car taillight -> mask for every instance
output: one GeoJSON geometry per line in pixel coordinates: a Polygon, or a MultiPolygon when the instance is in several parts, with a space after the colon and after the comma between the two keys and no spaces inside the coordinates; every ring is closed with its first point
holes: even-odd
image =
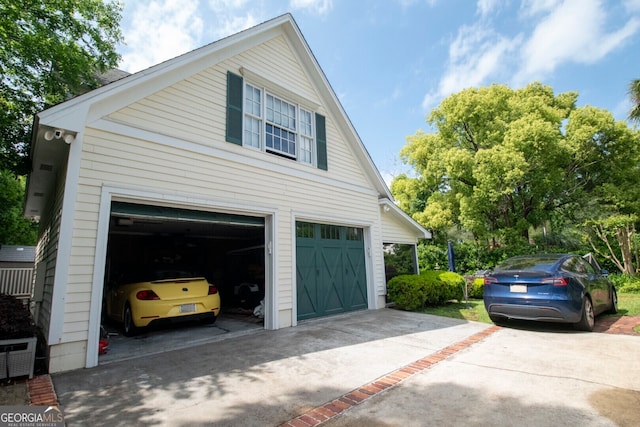
{"type": "Polygon", "coordinates": [[[217,294],[218,292],[217,288],[215,286],[211,285],[210,284],[208,294],[210,295],[217,294]]]}
{"type": "Polygon", "coordinates": [[[157,300],[161,299],[157,296],[157,294],[151,290],[141,290],[136,293],[136,298],[139,300],[157,300]]]}
{"type": "Polygon", "coordinates": [[[498,281],[496,278],[492,277],[484,277],[484,285],[488,285],[498,283],[498,281]]]}
{"type": "Polygon", "coordinates": [[[569,285],[568,284],[568,282],[566,278],[560,277],[555,277],[553,278],[549,278],[541,280],[543,284],[550,284],[554,286],[560,287],[569,285]]]}

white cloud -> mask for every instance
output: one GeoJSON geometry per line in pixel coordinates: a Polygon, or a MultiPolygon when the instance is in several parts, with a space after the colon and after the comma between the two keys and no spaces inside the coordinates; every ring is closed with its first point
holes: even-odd
{"type": "Polygon", "coordinates": [[[262,3],[248,0],[208,0],[209,10],[214,13],[209,14],[214,21],[210,23],[209,29],[212,40],[217,40],[228,36],[254,26],[265,20],[260,16],[256,16],[256,13],[250,12],[248,6],[254,6],[250,9],[259,11],[262,3]]]}
{"type": "Polygon", "coordinates": [[[628,21],[619,30],[607,33],[605,26],[607,14],[600,1],[596,0],[566,0],[560,3],[550,1],[538,4],[525,11],[525,15],[531,17],[537,14],[545,14],[535,28],[521,52],[522,66],[513,81],[517,85],[525,84],[533,80],[539,80],[552,72],[559,66],[566,62],[585,63],[594,63],[602,59],[610,52],[618,47],[640,28],[640,20],[633,18],[628,21]],[[540,7],[544,3],[548,7],[540,7]]]}
{"type": "Polygon", "coordinates": [[[302,9],[318,15],[325,15],[330,12],[333,7],[333,0],[290,0],[289,3],[292,9],[302,9]]]}
{"type": "Polygon", "coordinates": [[[640,0],[624,0],[623,4],[628,13],[635,13],[640,12],[640,0]]]}
{"type": "Polygon", "coordinates": [[[533,18],[537,15],[541,14],[545,14],[551,11],[556,8],[558,4],[564,0],[523,0],[521,6],[521,16],[524,18],[533,18]]]}
{"type": "Polygon", "coordinates": [[[482,16],[486,16],[496,10],[500,6],[501,0],[477,0],[477,9],[478,13],[482,16]]]}
{"type": "Polygon", "coordinates": [[[451,44],[449,50],[449,60],[446,70],[439,83],[437,90],[426,95],[423,100],[423,107],[426,111],[435,106],[438,100],[466,88],[479,86],[492,77],[502,75],[504,65],[507,61],[507,56],[515,51],[520,44],[520,37],[510,39],[496,33],[485,23],[478,23],[472,26],[464,26],[459,29],[457,37],[451,44]]]}
{"type": "MultiPolygon", "coordinates": [[[[444,98],[463,89],[498,82],[504,82],[516,87],[538,80],[542,80],[566,63],[592,64],[600,61],[613,51],[619,48],[640,30],[640,17],[632,16],[621,22],[607,22],[608,16],[607,3],[600,0],[524,0],[520,7],[519,18],[522,23],[517,34],[502,34],[497,32],[493,25],[494,16],[501,4],[493,0],[477,0],[478,18],[474,24],[459,27],[456,38],[449,44],[449,55],[445,71],[439,80],[437,88],[427,93],[423,98],[422,107],[427,111],[434,107],[444,98]]],[[[640,0],[626,0],[623,5],[628,12],[640,11],[640,0]]]]}
{"type": "Polygon", "coordinates": [[[198,0],[154,0],[147,2],[135,1],[131,14],[132,18],[127,26],[122,28],[127,45],[123,50],[120,68],[130,72],[136,72],[189,51],[197,47],[203,30],[203,22],[197,12],[198,0]]]}

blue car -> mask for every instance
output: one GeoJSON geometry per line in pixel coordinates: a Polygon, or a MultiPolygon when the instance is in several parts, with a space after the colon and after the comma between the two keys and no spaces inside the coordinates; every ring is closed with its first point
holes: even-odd
{"type": "Polygon", "coordinates": [[[617,295],[613,284],[608,280],[606,271],[600,269],[596,262],[591,263],[579,255],[565,254],[541,254],[514,257],[506,260],[484,276],[484,304],[491,320],[496,324],[503,324],[509,319],[550,322],[559,322],[573,324],[578,330],[593,331],[596,316],[604,312],[617,313],[617,295]]]}

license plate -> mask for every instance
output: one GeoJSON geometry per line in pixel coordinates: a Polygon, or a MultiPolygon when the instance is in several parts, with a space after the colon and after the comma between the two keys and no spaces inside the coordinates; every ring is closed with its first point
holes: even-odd
{"type": "Polygon", "coordinates": [[[515,293],[527,293],[527,285],[512,284],[511,286],[510,284],[510,292],[515,293]]]}
{"type": "Polygon", "coordinates": [[[180,313],[191,313],[196,311],[196,305],[194,304],[182,304],[180,307],[180,313]]]}

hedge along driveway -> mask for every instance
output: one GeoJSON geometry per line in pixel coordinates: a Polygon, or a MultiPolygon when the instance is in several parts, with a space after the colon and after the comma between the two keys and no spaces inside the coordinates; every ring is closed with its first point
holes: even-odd
{"type": "Polygon", "coordinates": [[[453,272],[431,271],[425,271],[418,275],[400,275],[393,278],[387,283],[387,291],[389,297],[399,308],[410,311],[414,311],[422,308],[428,305],[436,305],[444,303],[451,300],[462,300],[464,296],[465,279],[458,274],[453,272]]]}

